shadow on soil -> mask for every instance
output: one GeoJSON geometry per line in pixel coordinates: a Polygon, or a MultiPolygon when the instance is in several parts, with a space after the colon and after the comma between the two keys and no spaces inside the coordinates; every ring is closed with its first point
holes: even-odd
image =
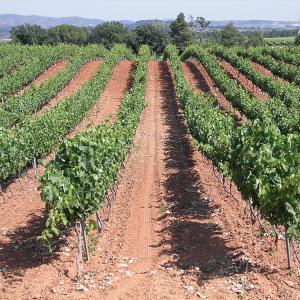
{"type": "Polygon", "coordinates": [[[197,90],[208,93],[210,92],[210,89],[203,76],[197,67],[191,61],[187,60],[185,63],[188,69],[192,75],[194,83],[195,83],[197,90]]]}
{"type": "MultiPolygon", "coordinates": [[[[195,162],[193,159],[193,150],[189,138],[189,134],[178,104],[172,83],[172,76],[166,62],[160,63],[159,73],[160,79],[163,83],[163,87],[161,93],[164,100],[162,106],[165,121],[168,128],[167,138],[165,143],[164,150],[166,157],[165,164],[167,170],[170,170],[166,176],[163,186],[167,195],[165,200],[173,218],[173,221],[158,234],[167,238],[159,245],[153,245],[153,247],[161,247],[163,243],[169,247],[160,254],[173,256],[175,260],[170,260],[165,267],[172,267],[182,269],[191,270],[198,266],[199,270],[197,277],[198,284],[202,285],[204,280],[209,278],[230,276],[235,273],[243,273],[248,271],[253,267],[248,262],[241,257],[242,253],[238,248],[232,248],[226,245],[226,238],[222,229],[219,224],[213,222],[212,215],[217,212],[220,207],[213,206],[208,199],[204,197],[198,172],[195,169],[195,162]]],[[[166,214],[159,219],[164,219],[169,214],[166,214]]]]}
{"type": "MultiPolygon", "coordinates": [[[[55,252],[49,253],[47,248],[42,245],[37,239],[41,234],[45,226],[47,218],[46,213],[43,211],[41,215],[37,215],[33,214],[27,217],[28,220],[24,226],[21,226],[16,230],[12,232],[8,232],[2,233],[0,230],[0,234],[4,235],[7,242],[0,242],[0,270],[2,277],[6,280],[8,284],[18,281],[21,281],[27,269],[32,269],[44,264],[47,264],[59,258],[59,251],[60,247],[68,242],[62,234],[62,238],[55,241],[55,252]]],[[[128,73],[129,75],[126,84],[126,92],[133,86],[133,75],[137,65],[134,62],[130,67],[128,73]]],[[[8,188],[10,184],[19,178],[20,174],[17,177],[10,178],[5,182],[1,182],[2,191],[4,191],[8,188]]],[[[22,175],[24,173],[33,167],[30,165],[22,170],[22,175]]],[[[66,236],[68,233],[66,230],[66,236]]],[[[118,66],[120,66],[121,61],[118,66]]]]}
{"type": "MultiPolygon", "coordinates": [[[[43,215],[38,215],[32,214],[29,218],[25,225],[12,232],[7,232],[3,233],[6,241],[0,242],[0,267],[2,278],[9,284],[14,282],[21,281],[27,269],[32,269],[44,264],[47,264],[58,258],[59,253],[54,252],[50,254],[47,248],[42,245],[37,239],[41,234],[46,222],[46,215],[43,211],[43,215]]],[[[62,239],[57,241],[57,245],[55,251],[66,241],[62,239]]]]}

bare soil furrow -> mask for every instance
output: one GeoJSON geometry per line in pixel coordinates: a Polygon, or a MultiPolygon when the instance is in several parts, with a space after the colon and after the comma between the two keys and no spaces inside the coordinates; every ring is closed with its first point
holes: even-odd
{"type": "Polygon", "coordinates": [[[68,63],[68,61],[64,60],[57,62],[49,68],[43,73],[34,80],[33,84],[37,86],[38,87],[47,80],[53,77],[59,72],[65,69],[68,63]]]}
{"type": "MultiPolygon", "coordinates": [[[[186,63],[184,70],[186,78],[194,88],[198,91],[203,91],[202,89],[198,89],[200,83],[196,83],[197,81],[203,82],[204,80],[206,86],[208,87],[208,91],[215,97],[216,101],[220,108],[228,112],[235,120],[237,124],[242,124],[247,121],[247,117],[238,110],[234,108],[230,101],[228,101],[221,91],[217,87],[201,63],[195,60],[192,60],[186,63]],[[191,74],[192,72],[193,76],[191,74]]],[[[204,89],[207,90],[207,88],[204,89]]]]}
{"type": "MultiPolygon", "coordinates": [[[[111,213],[106,205],[101,214],[104,221],[105,229],[97,243],[93,244],[93,259],[85,265],[85,275],[80,279],[76,278],[75,266],[76,246],[74,237],[71,235],[67,243],[50,259],[41,260],[31,255],[37,253],[30,242],[33,229],[37,231],[43,218],[25,211],[27,222],[22,227],[10,229],[3,219],[5,211],[0,211],[0,228],[5,224],[1,238],[0,266],[2,270],[3,253],[6,253],[7,270],[15,269],[11,271],[1,271],[0,294],[5,299],[120,299],[124,300],[153,299],[221,299],[230,300],[243,298],[248,299],[299,299],[299,287],[297,274],[289,274],[286,268],[284,241],[280,240],[276,251],[270,227],[262,222],[267,234],[261,234],[259,225],[251,223],[248,207],[233,183],[231,192],[225,190],[218,174],[209,160],[198,151],[189,133],[186,121],[174,90],[173,76],[167,62],[150,61],[149,66],[146,99],[147,104],[136,132],[132,149],[119,176],[111,213]],[[20,250],[20,245],[29,247],[28,251],[20,250]],[[16,240],[27,241],[23,244],[12,243],[16,240]]],[[[229,179],[224,183],[229,191],[229,179]]],[[[14,216],[10,211],[7,216],[14,216]]]]}
{"type": "Polygon", "coordinates": [[[135,63],[131,61],[123,60],[125,61],[120,61],[114,70],[113,74],[99,100],[93,107],[89,112],[87,116],[78,125],[70,134],[71,137],[75,136],[78,132],[86,130],[94,127],[101,123],[104,119],[108,119],[112,123],[115,119],[115,117],[125,91],[129,90],[132,84],[132,77],[128,76],[134,71],[135,63]],[[114,93],[110,92],[114,89],[114,93]]]}
{"type": "Polygon", "coordinates": [[[33,85],[34,85],[37,87],[38,87],[42,84],[49,79],[53,77],[59,72],[65,69],[68,63],[68,61],[64,60],[62,60],[55,63],[51,66],[44,72],[37,77],[33,82],[27,85],[20,91],[15,94],[15,96],[20,96],[33,85]]]}
{"type": "Polygon", "coordinates": [[[288,83],[288,81],[284,80],[284,79],[277,76],[272,73],[272,71],[271,71],[262,65],[256,62],[251,62],[252,65],[254,69],[261,73],[262,75],[266,76],[271,77],[283,83],[288,83]]]}
{"type": "Polygon", "coordinates": [[[99,60],[94,60],[89,62],[83,66],[72,80],[66,85],[62,91],[58,93],[55,97],[50,100],[41,108],[39,110],[37,113],[39,115],[43,115],[46,110],[52,107],[56,106],[57,103],[61,100],[65,98],[70,96],[80,89],[84,84],[91,80],[98,70],[102,62],[99,60]]]}
{"type": "Polygon", "coordinates": [[[269,256],[271,238],[267,237],[263,240],[254,234],[259,227],[251,225],[245,202],[233,184],[232,195],[225,191],[212,165],[192,144],[180,106],[177,101],[172,82],[172,76],[166,63],[157,64],[151,63],[149,70],[149,77],[147,97],[148,104],[136,134],[134,149],[128,159],[117,190],[117,194],[108,227],[100,242],[100,256],[96,255],[96,262],[90,266],[96,282],[100,282],[101,295],[96,290],[88,290],[86,297],[100,297],[100,299],[196,299],[200,297],[211,299],[239,299],[238,287],[253,299],[266,298],[275,299],[280,298],[282,290],[292,299],[298,292],[279,283],[284,277],[287,271],[280,275],[273,273],[272,269],[284,270],[284,243],[280,243],[276,258],[269,256]]]}
{"type": "Polygon", "coordinates": [[[265,92],[262,90],[244,75],[235,68],[228,62],[223,59],[220,59],[220,64],[231,78],[235,80],[248,91],[254,96],[264,101],[268,99],[269,95],[265,92]]]}
{"type": "Polygon", "coordinates": [[[207,92],[211,92],[211,90],[205,79],[201,73],[200,73],[198,68],[190,61],[183,61],[182,64],[183,71],[186,78],[193,88],[197,91],[209,93],[207,92]]]}
{"type": "MultiPolygon", "coordinates": [[[[35,175],[35,171],[31,168],[22,177],[11,183],[1,195],[0,218],[0,269],[4,268],[8,271],[0,274],[1,278],[0,289],[5,292],[9,290],[9,294],[15,299],[32,299],[36,294],[41,296],[42,299],[48,299],[44,292],[44,289],[51,294],[51,286],[55,286],[59,277],[63,275],[66,266],[70,266],[69,270],[73,270],[74,264],[74,260],[69,258],[69,253],[62,250],[63,254],[59,253],[53,255],[50,260],[42,256],[41,249],[36,248],[35,238],[39,235],[44,225],[45,219],[44,204],[41,199],[38,189],[39,183],[35,175]],[[22,283],[18,282],[21,275],[22,283]],[[38,271],[39,277],[35,278],[38,271]]],[[[114,70],[111,78],[98,102],[94,107],[88,117],[84,119],[72,133],[74,135],[79,132],[87,129],[87,125],[91,122],[95,126],[99,124],[105,119],[114,114],[118,108],[125,91],[129,89],[131,85],[131,73],[134,63],[126,61],[121,61],[114,70]]],[[[44,169],[40,164],[37,169],[38,174],[41,175],[44,169]]],[[[82,74],[82,79],[92,75],[90,74],[82,74]]],[[[44,160],[47,161],[54,157],[53,154],[44,160]]],[[[1,294],[0,298],[4,299],[1,294]]]]}

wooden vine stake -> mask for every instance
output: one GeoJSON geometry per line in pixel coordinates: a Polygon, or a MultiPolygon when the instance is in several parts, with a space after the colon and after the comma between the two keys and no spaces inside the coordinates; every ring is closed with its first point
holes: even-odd
{"type": "Polygon", "coordinates": [[[285,226],[285,237],[286,249],[287,253],[288,265],[288,269],[291,269],[291,253],[290,244],[290,240],[288,232],[288,228],[289,227],[285,226]]]}
{"type": "Polygon", "coordinates": [[[82,251],[83,247],[83,242],[84,243],[85,251],[87,259],[88,262],[90,260],[89,249],[88,238],[85,225],[85,220],[82,219],[78,222],[76,222],[75,227],[75,229],[77,237],[78,255],[76,261],[77,269],[77,273],[80,277],[83,272],[83,255],[82,251]]]}
{"type": "Polygon", "coordinates": [[[37,161],[35,156],[33,159],[33,165],[35,177],[37,176],[37,161]]]}
{"type": "Polygon", "coordinates": [[[3,192],[1,184],[0,185],[0,193],[4,201],[5,201],[4,193],[3,192]]]}
{"type": "Polygon", "coordinates": [[[83,271],[83,263],[82,246],[82,231],[81,224],[77,222],[76,221],[75,228],[77,237],[78,255],[76,261],[77,268],[77,272],[78,276],[82,276],[81,275],[83,271]]]}
{"type": "Polygon", "coordinates": [[[82,233],[82,235],[84,242],[85,250],[87,261],[91,260],[90,259],[89,250],[88,237],[86,231],[85,222],[82,218],[80,221],[82,233]]]}
{"type": "Polygon", "coordinates": [[[253,207],[253,201],[252,197],[250,197],[248,202],[249,204],[251,219],[253,225],[256,221],[257,219],[257,215],[256,217],[253,207]]]}
{"type": "Polygon", "coordinates": [[[96,216],[98,231],[98,232],[100,235],[103,229],[103,223],[98,212],[96,212],[96,216]]]}

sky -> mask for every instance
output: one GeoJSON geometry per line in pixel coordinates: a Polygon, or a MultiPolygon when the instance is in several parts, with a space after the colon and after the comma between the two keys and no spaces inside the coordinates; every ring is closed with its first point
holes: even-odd
{"type": "Polygon", "coordinates": [[[11,13],[25,15],[35,15],[59,17],[68,16],[76,16],[108,20],[131,20],[152,19],[156,18],[161,19],[174,19],[179,12],[183,12],[195,16],[202,16],[210,20],[232,20],[259,19],[296,21],[300,19],[300,0],[152,0],[148,1],[138,0],[86,0],[82,1],[74,0],[0,0],[0,14],[11,13]]]}

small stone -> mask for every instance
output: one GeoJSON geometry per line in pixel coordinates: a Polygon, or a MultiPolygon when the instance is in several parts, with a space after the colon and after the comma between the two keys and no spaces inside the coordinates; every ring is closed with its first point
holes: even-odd
{"type": "Polygon", "coordinates": [[[196,289],[192,286],[185,286],[185,288],[188,292],[193,293],[195,290],[196,289]]]}
{"type": "Polygon", "coordinates": [[[246,286],[245,289],[247,291],[253,290],[255,287],[253,284],[250,284],[246,286]]]}
{"type": "Polygon", "coordinates": [[[199,298],[204,299],[209,297],[202,294],[199,292],[196,293],[196,294],[199,298]]]}
{"type": "Polygon", "coordinates": [[[126,268],[129,266],[125,263],[121,263],[117,265],[121,268],[126,268]]]}
{"type": "Polygon", "coordinates": [[[237,293],[238,294],[243,294],[245,291],[242,284],[234,284],[231,288],[233,292],[237,293]]]}
{"type": "Polygon", "coordinates": [[[157,273],[157,271],[155,270],[153,270],[149,272],[149,275],[153,275],[157,273]]]}
{"type": "Polygon", "coordinates": [[[125,276],[128,277],[132,277],[134,273],[128,270],[128,271],[125,272],[125,276]]]}
{"type": "Polygon", "coordinates": [[[88,290],[84,285],[80,284],[77,288],[76,290],[79,291],[87,292],[88,290]]]}

